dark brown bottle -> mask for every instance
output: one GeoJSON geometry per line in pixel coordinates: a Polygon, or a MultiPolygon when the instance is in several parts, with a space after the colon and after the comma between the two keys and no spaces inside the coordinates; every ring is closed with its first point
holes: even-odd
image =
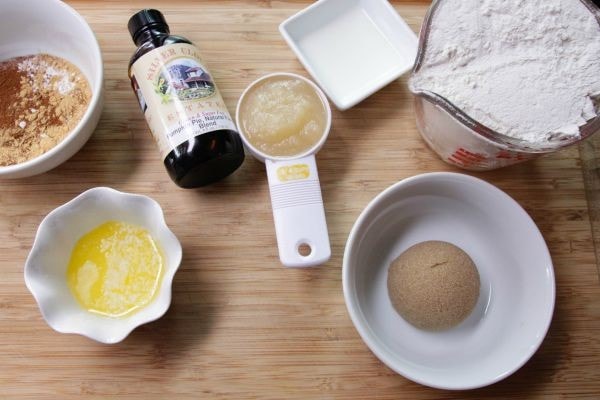
{"type": "Polygon", "coordinates": [[[164,164],[172,180],[181,187],[190,188],[207,185],[228,176],[240,166],[244,159],[243,145],[234,123],[210,74],[201,60],[198,49],[186,38],[172,35],[163,16],[158,10],[147,9],[138,12],[129,19],[128,28],[133,40],[138,47],[129,64],[129,75],[132,85],[150,128],[164,159],[164,164]]]}

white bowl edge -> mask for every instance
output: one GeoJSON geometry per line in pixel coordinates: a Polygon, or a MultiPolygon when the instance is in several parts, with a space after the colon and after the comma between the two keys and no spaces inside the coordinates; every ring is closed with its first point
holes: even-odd
{"type": "Polygon", "coordinates": [[[18,179],[37,175],[48,171],[65,162],[75,154],[85,145],[92,135],[100,119],[104,101],[104,80],[103,57],[95,34],[85,19],[73,7],[59,0],[55,0],[54,4],[64,9],[80,22],[82,28],[93,38],[94,46],[90,48],[94,60],[99,63],[97,79],[92,80],[90,76],[86,77],[91,86],[92,94],[91,100],[84,114],[78,123],[61,142],[46,152],[34,158],[21,163],[5,166],[0,166],[0,179],[18,179]]]}
{"type": "MultiPolygon", "coordinates": [[[[34,297],[44,319],[50,327],[59,332],[79,334],[103,343],[110,344],[119,342],[129,335],[134,329],[140,325],[156,320],[166,313],[170,305],[173,279],[180,265],[182,257],[182,250],[180,242],[166,224],[163,211],[158,203],[147,196],[122,192],[106,187],[97,187],[88,190],[50,212],[41,222],[35,237],[33,245],[25,263],[24,278],[27,287],[34,297]],[[82,309],[79,315],[92,315],[96,322],[103,319],[109,328],[91,329],[86,325],[71,321],[67,325],[60,321],[58,322],[49,317],[47,310],[48,302],[53,300],[52,296],[46,293],[41,294],[39,289],[44,286],[39,277],[32,274],[31,262],[37,255],[39,244],[45,240],[50,225],[64,213],[69,211],[72,207],[86,201],[86,199],[96,195],[98,193],[106,194],[115,198],[137,198],[152,206],[154,218],[157,222],[161,231],[170,243],[168,250],[163,240],[159,242],[167,262],[158,292],[152,302],[133,314],[122,318],[109,318],[94,315],[82,309]]],[[[72,302],[76,302],[73,297],[72,302]]]]}
{"type": "Polygon", "coordinates": [[[344,297],[348,312],[355,327],[368,348],[388,367],[406,378],[423,385],[439,389],[452,390],[470,390],[490,385],[508,377],[519,369],[531,358],[541,345],[551,324],[556,295],[555,284],[555,277],[549,251],[545,245],[545,256],[550,267],[549,272],[552,283],[550,296],[551,301],[542,335],[537,343],[529,348],[528,352],[509,370],[484,382],[476,382],[471,384],[439,385],[434,382],[421,379],[411,373],[410,369],[400,366],[381,348],[376,337],[372,332],[363,316],[357,301],[353,286],[355,282],[350,275],[349,259],[353,250],[359,230],[368,220],[370,211],[383,199],[398,188],[418,180],[450,176],[476,183],[492,190],[517,207],[523,215],[536,229],[537,239],[545,243],[544,239],[534,222],[524,209],[513,199],[507,194],[493,185],[480,179],[464,174],[445,172],[432,172],[418,175],[404,179],[388,187],[368,203],[354,224],[347,240],[343,258],[342,279],[344,297]]]}

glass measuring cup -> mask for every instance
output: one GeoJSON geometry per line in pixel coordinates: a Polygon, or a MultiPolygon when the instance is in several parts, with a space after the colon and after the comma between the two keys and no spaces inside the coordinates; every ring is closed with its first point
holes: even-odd
{"type": "MultiPolygon", "coordinates": [[[[600,130],[600,116],[593,118],[579,128],[580,136],[553,140],[542,143],[532,143],[507,136],[488,128],[470,117],[447,99],[433,92],[418,89],[409,84],[410,91],[415,95],[415,109],[417,126],[423,138],[434,151],[447,163],[469,170],[491,170],[529,160],[544,154],[552,153],[583,140],[600,130]]],[[[413,74],[417,73],[423,65],[433,18],[443,0],[437,0],[430,8],[422,25],[417,56],[413,70],[413,74]]],[[[579,0],[599,19],[596,7],[588,0],[579,0]]]]}
{"type": "Polygon", "coordinates": [[[331,110],[326,97],[316,84],[302,76],[290,73],[275,73],[261,77],[250,84],[242,94],[238,102],[236,112],[236,122],[242,139],[248,151],[256,158],[265,163],[268,180],[280,260],[285,267],[305,267],[318,265],[327,261],[331,255],[330,245],[315,156],[327,139],[331,125],[331,110]],[[248,93],[262,81],[279,77],[286,77],[304,81],[313,89],[322,102],[326,115],[325,128],[319,139],[307,150],[291,156],[276,156],[265,153],[252,144],[248,138],[241,120],[241,108],[248,93]]]}

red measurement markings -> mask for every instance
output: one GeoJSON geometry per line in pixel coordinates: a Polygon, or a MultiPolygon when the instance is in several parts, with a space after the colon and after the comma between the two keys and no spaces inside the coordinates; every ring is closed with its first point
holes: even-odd
{"type": "Polygon", "coordinates": [[[531,155],[528,155],[520,153],[512,153],[508,151],[504,150],[502,150],[496,154],[496,158],[501,159],[511,159],[519,161],[526,160],[532,157],[531,155]]]}
{"type": "Polygon", "coordinates": [[[513,158],[513,154],[509,153],[508,151],[502,150],[496,154],[496,158],[501,159],[511,159],[513,158]]]}
{"type": "Polygon", "coordinates": [[[464,166],[470,166],[481,165],[482,161],[484,161],[488,158],[484,155],[480,154],[471,152],[463,148],[458,148],[448,159],[449,161],[456,164],[464,166]]]}

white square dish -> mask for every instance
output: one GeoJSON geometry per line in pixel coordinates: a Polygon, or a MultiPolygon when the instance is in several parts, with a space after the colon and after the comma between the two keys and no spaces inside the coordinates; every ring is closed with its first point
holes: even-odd
{"type": "Polygon", "coordinates": [[[279,25],[280,32],[300,61],[338,109],[345,110],[355,105],[394,80],[412,68],[416,56],[418,40],[416,35],[386,0],[321,0],[292,16],[279,25]]]}

